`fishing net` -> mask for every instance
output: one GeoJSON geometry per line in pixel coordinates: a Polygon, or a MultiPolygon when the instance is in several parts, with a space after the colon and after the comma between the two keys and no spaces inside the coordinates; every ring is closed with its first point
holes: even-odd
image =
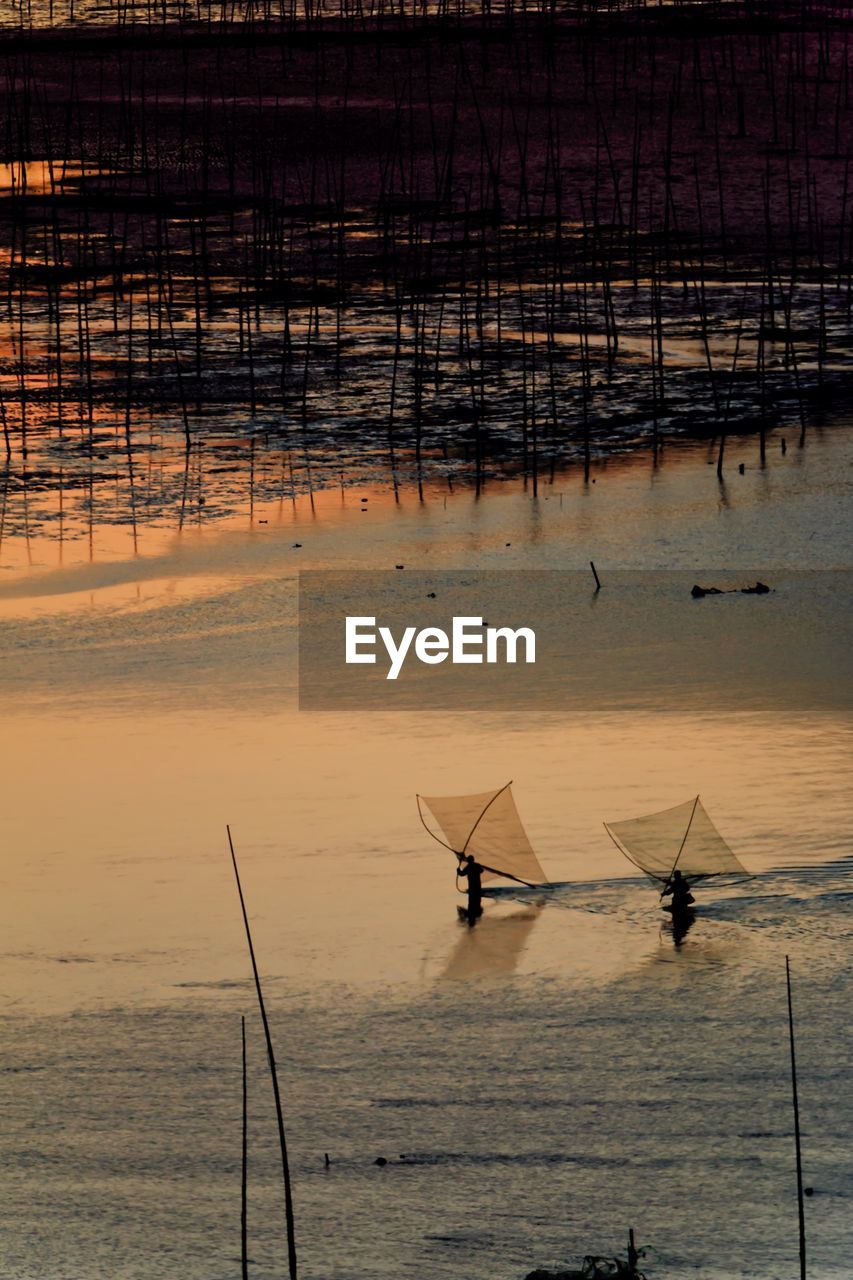
{"type": "Polygon", "coordinates": [[[700,801],[698,797],[672,808],[626,821],[603,824],[624,855],[654,880],[667,883],[677,867],[689,884],[710,876],[727,876],[748,877],[749,873],[736,857],[709,817],[700,801]]]}
{"type": "Polygon", "coordinates": [[[468,795],[436,797],[417,797],[421,818],[431,835],[455,853],[468,854],[489,869],[483,875],[484,880],[499,878],[502,873],[529,883],[546,883],[545,874],[531,846],[517,811],[511,789],[508,785],[495,791],[468,795]],[[434,834],[424,819],[422,805],[427,807],[442,831],[444,840],[434,834]]]}

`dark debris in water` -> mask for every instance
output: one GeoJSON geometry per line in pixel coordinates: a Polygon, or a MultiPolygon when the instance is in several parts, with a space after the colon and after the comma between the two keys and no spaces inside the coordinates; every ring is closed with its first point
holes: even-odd
{"type": "Polygon", "coordinates": [[[714,586],[704,587],[695,583],[691,590],[691,596],[696,599],[727,594],[756,595],[765,595],[771,593],[772,588],[757,580],[753,585],[743,587],[723,588],[714,586]]]}

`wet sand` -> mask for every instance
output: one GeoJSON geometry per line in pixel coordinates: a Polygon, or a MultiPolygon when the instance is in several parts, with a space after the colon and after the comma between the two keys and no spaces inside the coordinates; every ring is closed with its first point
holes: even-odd
{"type": "Polygon", "coordinates": [[[506,473],[543,485],[564,469],[687,436],[712,439],[723,471],[726,435],[783,428],[799,437],[848,406],[851,301],[848,29],[841,11],[749,13],[691,5],[689,27],[667,6],[593,19],[494,15],[494,21],[367,20],[310,27],[142,23],[115,30],[90,25],[84,9],[77,29],[7,32],[0,40],[0,91],[14,125],[0,178],[0,258],[10,269],[0,340],[5,466],[0,483],[14,520],[39,531],[67,520],[121,520],[138,533],[179,511],[214,522],[239,506],[247,488],[258,501],[352,483],[430,484],[446,475],[477,484],[506,473]],[[16,101],[39,103],[18,118],[16,101]]]}

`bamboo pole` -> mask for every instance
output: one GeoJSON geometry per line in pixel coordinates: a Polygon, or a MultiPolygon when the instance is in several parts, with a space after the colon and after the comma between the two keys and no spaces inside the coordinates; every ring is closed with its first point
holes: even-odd
{"type": "Polygon", "coordinates": [[[798,1210],[800,1280],[806,1280],[806,1242],[800,1124],[796,1064],[790,969],[789,956],[785,956],[791,1071],[792,1097],[794,1124],[798,1210]]]}
{"type": "Polygon", "coordinates": [[[226,828],[231,857],[240,903],[266,1044],[276,1112],[281,1157],[284,1192],[289,1271],[290,1280],[297,1280],[297,1259],[295,1239],[295,1229],[291,1182],[283,1110],[272,1039],[250,927],[230,826],[226,828]]]}
{"type": "Polygon", "coordinates": [[[245,1016],[241,1016],[242,1062],[242,1126],[241,1159],[241,1258],[242,1280],[248,1280],[247,1194],[248,1119],[247,1098],[247,1060],[245,1016]]]}

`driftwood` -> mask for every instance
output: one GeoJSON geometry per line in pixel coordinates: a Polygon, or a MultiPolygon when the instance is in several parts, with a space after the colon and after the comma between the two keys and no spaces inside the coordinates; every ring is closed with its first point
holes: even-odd
{"type": "Polygon", "coordinates": [[[692,587],[691,594],[694,599],[704,598],[709,595],[734,594],[734,593],[760,595],[771,593],[772,589],[758,580],[754,585],[741,588],[733,588],[723,589],[715,587],[703,587],[697,584],[692,587]]]}

